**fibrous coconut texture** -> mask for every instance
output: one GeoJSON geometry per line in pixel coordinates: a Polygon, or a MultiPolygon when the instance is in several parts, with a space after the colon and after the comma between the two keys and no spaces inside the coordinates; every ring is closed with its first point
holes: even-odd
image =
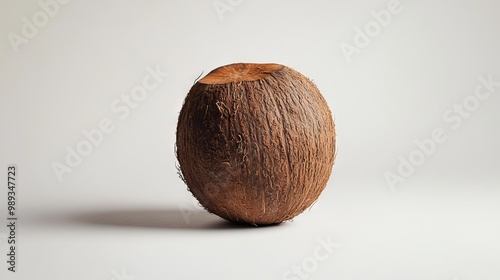
{"type": "Polygon", "coordinates": [[[330,109],[317,87],[307,78],[291,68],[277,64],[260,64],[239,63],[218,67],[193,85],[185,100],[178,119],[176,147],[180,170],[188,188],[206,210],[230,221],[258,225],[274,224],[289,220],[302,212],[313,204],[325,187],[331,173],[335,156],[335,128],[330,109]]]}

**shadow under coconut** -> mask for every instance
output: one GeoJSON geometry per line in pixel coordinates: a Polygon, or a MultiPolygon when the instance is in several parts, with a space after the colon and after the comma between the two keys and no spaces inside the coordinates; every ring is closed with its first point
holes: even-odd
{"type": "Polygon", "coordinates": [[[129,209],[125,210],[113,210],[97,211],[86,213],[76,214],[70,218],[71,222],[82,224],[95,225],[103,225],[107,226],[124,227],[152,228],[163,229],[196,230],[254,229],[277,226],[281,224],[266,226],[256,226],[245,224],[233,223],[225,220],[217,216],[201,210],[153,209],[138,209],[132,210],[129,209]]]}

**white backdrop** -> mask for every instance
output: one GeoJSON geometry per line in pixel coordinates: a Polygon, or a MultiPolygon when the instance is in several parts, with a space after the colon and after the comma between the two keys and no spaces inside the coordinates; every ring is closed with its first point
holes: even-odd
{"type": "MultiPolygon", "coordinates": [[[[72,1],[64,0],[16,1],[0,0],[0,102],[0,171],[0,214],[7,226],[7,168],[14,163],[17,169],[16,274],[7,270],[10,265],[3,261],[0,270],[1,279],[419,279],[500,279],[500,218],[500,127],[500,22],[498,1],[419,1],[415,0],[339,1],[246,1],[242,0],[152,1],[72,1]],[[326,98],[334,114],[337,131],[338,156],[327,188],[314,206],[293,221],[276,227],[236,228],[201,210],[176,174],[174,148],[176,122],[184,97],[198,75],[232,62],[272,62],[287,65],[313,79],[326,98]]],[[[10,230],[5,226],[0,227],[1,260],[8,259],[10,230]]]]}

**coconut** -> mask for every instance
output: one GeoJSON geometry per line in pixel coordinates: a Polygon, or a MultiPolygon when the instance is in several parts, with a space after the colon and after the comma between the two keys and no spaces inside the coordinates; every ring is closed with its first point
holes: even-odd
{"type": "Polygon", "coordinates": [[[258,225],[277,224],[291,219],[301,213],[315,202],[325,187],[331,173],[335,157],[335,126],[327,103],[314,83],[297,71],[279,64],[236,63],[220,67],[212,71],[193,85],[186,97],[179,116],[176,135],[176,151],[181,175],[193,195],[206,210],[230,221],[258,225]]]}

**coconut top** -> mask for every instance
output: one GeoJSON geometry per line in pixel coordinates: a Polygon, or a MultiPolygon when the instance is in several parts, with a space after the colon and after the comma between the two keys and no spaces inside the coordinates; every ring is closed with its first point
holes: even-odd
{"type": "Polygon", "coordinates": [[[235,82],[249,81],[253,81],[265,78],[275,71],[278,71],[284,68],[284,66],[279,64],[269,63],[264,64],[250,63],[236,63],[217,68],[212,71],[199,81],[199,83],[206,84],[225,84],[235,82]]]}

